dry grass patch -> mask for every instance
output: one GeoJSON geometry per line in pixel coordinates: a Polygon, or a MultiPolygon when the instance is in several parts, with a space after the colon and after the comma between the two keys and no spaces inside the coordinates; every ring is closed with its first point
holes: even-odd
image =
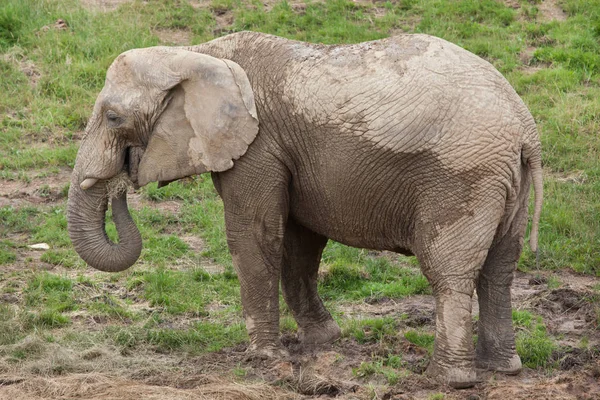
{"type": "Polygon", "coordinates": [[[0,396],[14,400],[69,399],[95,399],[128,400],[132,399],[161,400],[182,400],[186,399],[195,400],[262,400],[295,399],[300,397],[286,393],[282,390],[265,384],[240,384],[214,377],[198,376],[198,385],[189,389],[183,389],[166,386],[158,386],[102,374],[92,373],[88,374],[77,374],[61,377],[52,378],[48,377],[30,377],[18,382],[19,379],[13,379],[14,384],[0,388],[0,396]]]}

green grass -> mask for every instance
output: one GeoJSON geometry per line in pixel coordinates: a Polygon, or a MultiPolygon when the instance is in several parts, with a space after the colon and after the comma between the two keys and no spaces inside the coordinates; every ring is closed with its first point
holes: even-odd
{"type": "Polygon", "coordinates": [[[25,303],[30,309],[42,307],[49,311],[48,315],[44,318],[53,319],[55,314],[75,310],[77,307],[73,294],[73,283],[70,279],[53,274],[47,273],[42,273],[33,276],[25,290],[25,303]]]}
{"type": "Polygon", "coordinates": [[[398,262],[393,262],[385,258],[371,256],[368,251],[348,247],[331,241],[323,253],[323,263],[328,266],[328,271],[320,282],[319,289],[324,299],[342,298],[353,300],[369,297],[373,301],[383,298],[401,298],[409,295],[430,293],[429,285],[425,277],[413,268],[406,268],[411,262],[404,257],[398,257],[398,262]]]}
{"type": "Polygon", "coordinates": [[[388,357],[387,359],[376,359],[375,361],[361,362],[358,368],[353,368],[353,375],[362,378],[368,378],[374,375],[380,375],[384,377],[388,385],[393,386],[397,384],[402,377],[406,376],[405,372],[398,371],[402,364],[396,362],[394,357],[392,363],[388,357]]]}
{"type": "Polygon", "coordinates": [[[162,349],[171,350],[181,348],[188,351],[195,352],[212,352],[217,351],[225,347],[230,347],[240,343],[243,343],[246,339],[245,325],[240,323],[226,327],[223,323],[198,323],[188,330],[177,330],[169,329],[151,330],[147,333],[145,341],[162,349]]]}
{"type": "Polygon", "coordinates": [[[10,345],[19,341],[22,337],[20,326],[18,319],[18,313],[16,309],[7,304],[0,303],[0,346],[10,345]]]}
{"type": "Polygon", "coordinates": [[[239,284],[227,274],[212,276],[201,270],[176,271],[160,270],[144,273],[142,277],[145,298],[149,301],[151,306],[161,307],[171,314],[180,314],[184,313],[195,316],[201,316],[205,315],[204,307],[212,301],[218,299],[219,303],[228,306],[238,306],[240,302],[239,297],[239,284]]]}
{"type": "Polygon", "coordinates": [[[25,315],[24,328],[26,330],[32,329],[55,328],[63,327],[69,325],[71,322],[70,318],[55,310],[43,310],[39,312],[30,312],[25,315]]]}
{"type": "Polygon", "coordinates": [[[253,7],[242,7],[236,8],[233,30],[253,30],[306,41],[328,43],[352,43],[382,38],[386,36],[385,30],[390,29],[394,26],[393,18],[377,19],[377,29],[373,29],[372,16],[367,13],[364,7],[352,2],[344,0],[330,0],[322,3],[318,2],[307,3],[306,7],[302,13],[296,12],[286,0],[278,3],[266,13],[261,2],[253,2],[253,7]]]}
{"type": "Polygon", "coordinates": [[[435,393],[437,394],[433,394],[428,397],[428,400],[441,400],[445,399],[445,394],[441,393],[435,393]]]}
{"type": "Polygon", "coordinates": [[[15,244],[10,241],[0,241],[0,265],[5,264],[9,264],[13,263],[16,259],[16,253],[14,252],[15,244]]]}
{"type": "Polygon", "coordinates": [[[434,335],[428,333],[424,333],[415,331],[407,331],[404,335],[405,339],[411,343],[412,343],[427,350],[431,354],[433,353],[434,335]]]}
{"type": "Polygon", "coordinates": [[[517,331],[516,342],[516,348],[519,355],[524,366],[531,368],[552,368],[551,355],[557,348],[557,346],[552,338],[548,334],[545,326],[541,317],[535,316],[527,311],[521,311],[513,310],[513,322],[517,331]]]}
{"type": "Polygon", "coordinates": [[[75,252],[70,249],[60,249],[58,250],[49,250],[45,252],[41,255],[40,260],[49,264],[57,266],[61,266],[65,268],[72,268],[83,264],[79,257],[75,252]]]}
{"type": "Polygon", "coordinates": [[[152,346],[157,351],[162,352],[175,350],[195,354],[217,351],[225,347],[230,347],[246,341],[245,326],[241,323],[227,325],[220,322],[199,322],[186,329],[158,328],[143,329],[139,328],[128,328],[116,326],[110,327],[105,330],[104,334],[109,341],[120,347],[131,349],[144,345],[152,346]]]}
{"type": "Polygon", "coordinates": [[[349,320],[346,325],[342,327],[342,337],[352,337],[360,344],[369,343],[380,342],[387,336],[396,334],[398,327],[398,322],[393,318],[376,319],[357,319],[349,320]]]}

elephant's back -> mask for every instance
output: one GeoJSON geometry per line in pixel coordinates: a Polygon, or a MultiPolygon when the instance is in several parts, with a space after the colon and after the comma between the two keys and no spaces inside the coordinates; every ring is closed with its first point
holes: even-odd
{"type": "Polygon", "coordinates": [[[329,134],[354,135],[395,152],[412,153],[427,151],[449,153],[448,146],[500,147],[509,148],[516,152],[523,133],[533,121],[526,107],[503,76],[488,62],[454,44],[433,36],[418,34],[406,34],[385,39],[349,45],[323,45],[298,42],[266,35],[266,40],[274,50],[282,64],[277,70],[277,79],[283,86],[281,99],[296,119],[300,118],[310,126],[327,126],[329,134]]]}

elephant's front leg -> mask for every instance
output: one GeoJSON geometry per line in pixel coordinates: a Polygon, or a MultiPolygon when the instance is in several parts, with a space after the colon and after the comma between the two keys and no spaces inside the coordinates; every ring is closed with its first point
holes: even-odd
{"type": "Polygon", "coordinates": [[[255,182],[254,188],[247,189],[241,188],[238,180],[232,182],[220,182],[222,197],[224,201],[227,239],[233,262],[240,282],[243,311],[250,340],[249,352],[257,356],[276,357],[285,357],[286,353],[279,340],[279,285],[283,252],[283,241],[288,209],[288,197],[286,184],[281,184],[281,187],[262,187],[255,182]]]}
{"type": "Polygon", "coordinates": [[[284,242],[284,255],[282,277],[282,287],[285,300],[299,326],[298,337],[301,342],[309,344],[329,343],[334,341],[340,337],[341,330],[324,306],[317,292],[317,286],[318,270],[322,253],[328,239],[311,231],[304,227],[297,224],[291,217],[287,224],[284,242]]]}

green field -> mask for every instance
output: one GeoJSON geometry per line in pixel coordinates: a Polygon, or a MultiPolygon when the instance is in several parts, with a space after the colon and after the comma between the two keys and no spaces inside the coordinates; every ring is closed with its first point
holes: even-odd
{"type": "MultiPolygon", "coordinates": [[[[80,374],[96,374],[92,385],[114,388],[115,392],[90,392],[83,398],[112,394],[117,398],[129,398],[117,382],[134,382],[141,394],[163,389],[162,398],[184,398],[188,395],[207,396],[207,388],[245,385],[249,398],[293,398],[304,395],[341,393],[344,398],[381,398],[384,394],[416,387],[417,398],[462,398],[466,394],[430,384],[421,374],[432,349],[433,311],[430,290],[414,258],[361,250],[330,242],[324,254],[319,290],[343,331],[342,340],[319,353],[328,367],[302,360],[314,370],[311,381],[295,370],[291,375],[243,357],[247,336],[243,322],[238,283],[226,245],[222,206],[208,175],[187,179],[160,189],[153,183],[131,195],[133,214],[145,243],[140,261],[128,271],[111,275],[90,270],[72,249],[66,230],[65,209],[70,173],[83,130],[109,65],[117,55],[128,49],[158,45],[197,44],[231,32],[253,30],[311,42],[354,43],[409,32],[425,33],[445,38],[488,60],[510,81],[530,109],[538,125],[543,147],[545,202],[540,225],[539,263],[527,247],[520,261],[514,315],[519,352],[527,368],[525,390],[546,379],[594,374],[600,352],[600,1],[596,0],[469,0],[327,1],[189,0],[1,0],[0,15],[0,398],[57,398],[57,387],[70,387],[80,374]],[[29,245],[47,242],[50,250],[32,250],[29,245]],[[201,382],[196,386],[182,384],[185,379],[201,382]],[[337,380],[326,375],[326,369],[336,372],[337,380]],[[220,374],[222,381],[215,383],[210,374],[220,374]],[[97,377],[112,377],[110,385],[97,377]]],[[[281,300],[283,342],[293,347],[296,324],[281,300]]],[[[471,392],[489,395],[509,384],[495,376],[471,392]]],[[[76,392],[65,391],[62,398],[76,397],[76,392]]]]}

